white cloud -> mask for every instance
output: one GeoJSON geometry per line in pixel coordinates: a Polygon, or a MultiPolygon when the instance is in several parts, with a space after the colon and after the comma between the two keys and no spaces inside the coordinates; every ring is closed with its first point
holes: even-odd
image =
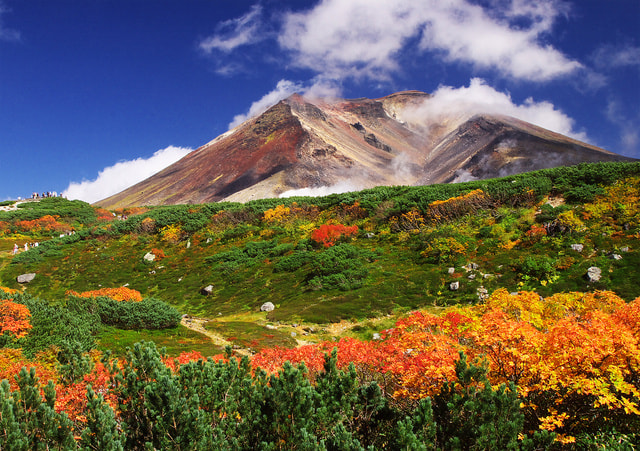
{"type": "Polygon", "coordinates": [[[248,13],[236,19],[225,21],[219,24],[217,33],[201,41],[199,47],[207,53],[212,53],[213,50],[219,50],[227,53],[232,51],[238,47],[244,45],[252,44],[262,39],[261,34],[259,31],[261,21],[262,9],[260,5],[254,5],[248,13]]]}
{"type": "Polygon", "coordinates": [[[11,41],[19,41],[21,38],[19,31],[8,28],[4,25],[3,17],[2,16],[6,13],[10,11],[9,9],[4,6],[3,2],[0,1],[0,40],[11,41]]]}
{"type": "Polygon", "coordinates": [[[622,46],[616,46],[607,44],[599,47],[593,54],[593,59],[598,67],[603,69],[616,68],[630,66],[636,66],[640,69],[640,47],[630,45],[622,46]]]}
{"type": "Polygon", "coordinates": [[[406,109],[400,119],[412,123],[417,123],[425,125],[442,123],[444,118],[455,118],[460,122],[480,113],[509,115],[542,127],[586,142],[588,137],[582,132],[574,130],[574,120],[556,108],[552,103],[545,101],[538,102],[531,98],[527,98],[522,104],[518,104],[513,101],[508,93],[501,92],[486,84],[484,80],[477,78],[473,78],[468,87],[455,88],[450,86],[441,86],[434,92],[432,97],[428,98],[420,105],[414,108],[406,109]]]}
{"type": "Polygon", "coordinates": [[[343,181],[330,186],[325,186],[310,188],[304,188],[286,191],[278,196],[282,198],[301,196],[317,197],[356,191],[363,189],[363,187],[347,181],[343,181]]]}
{"type": "Polygon", "coordinates": [[[97,178],[93,181],[71,182],[62,195],[70,199],[79,199],[91,203],[101,200],[119,192],[151,176],[190,153],[194,149],[170,146],[166,148],[158,150],[149,158],[139,158],[132,160],[119,162],[100,171],[97,178]]]}
{"type": "Polygon", "coordinates": [[[504,0],[500,2],[504,8],[484,8],[467,0],[427,0],[419,2],[411,0],[324,0],[310,10],[285,14],[279,40],[280,45],[291,53],[292,64],[314,70],[329,78],[362,77],[383,80],[399,69],[398,54],[406,49],[410,41],[419,40],[419,50],[434,52],[447,61],[469,63],[479,68],[499,70],[505,76],[534,81],[544,81],[569,74],[582,66],[543,42],[544,34],[550,32],[556,17],[566,11],[560,2],[548,0],[536,6],[522,0],[504,0]],[[495,11],[503,11],[500,16],[495,16],[495,11]]]}
{"type": "Polygon", "coordinates": [[[280,80],[274,89],[252,104],[247,112],[243,114],[236,115],[233,120],[229,125],[229,130],[239,125],[245,121],[262,113],[278,102],[303,89],[303,86],[297,83],[287,80],[280,80]]]}
{"type": "Polygon", "coordinates": [[[273,105],[295,93],[299,93],[312,98],[334,98],[339,96],[340,90],[336,85],[326,81],[318,80],[310,85],[306,85],[288,80],[282,80],[279,81],[274,89],[252,104],[246,113],[236,115],[233,120],[229,125],[229,129],[236,127],[247,120],[261,114],[273,105]]]}

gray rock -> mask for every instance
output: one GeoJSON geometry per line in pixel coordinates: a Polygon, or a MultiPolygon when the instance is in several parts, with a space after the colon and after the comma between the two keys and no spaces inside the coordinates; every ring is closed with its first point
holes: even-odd
{"type": "Polygon", "coordinates": [[[264,326],[266,327],[265,328],[269,330],[277,330],[277,327],[273,325],[268,324],[264,326]]]}
{"type": "Polygon", "coordinates": [[[372,339],[375,340],[380,340],[381,338],[381,337],[380,333],[376,333],[378,332],[374,333],[372,339]]]}
{"type": "Polygon", "coordinates": [[[365,236],[366,238],[371,239],[375,237],[375,234],[370,232],[368,233],[366,233],[365,236]]]}
{"type": "Polygon", "coordinates": [[[261,311],[270,312],[274,310],[275,308],[274,304],[270,302],[265,302],[260,308],[261,311]]]}
{"type": "Polygon", "coordinates": [[[602,272],[600,268],[594,266],[587,269],[587,277],[590,282],[596,282],[600,280],[602,272]]]}
{"type": "Polygon", "coordinates": [[[483,301],[489,298],[488,290],[482,286],[481,286],[477,289],[477,293],[479,300],[483,301]]]}
{"type": "Polygon", "coordinates": [[[143,259],[148,262],[152,262],[154,261],[156,257],[153,253],[149,252],[144,255],[143,259]]]}
{"type": "Polygon", "coordinates": [[[621,260],[623,257],[619,254],[611,253],[613,254],[609,254],[608,258],[614,260],[621,260]]]}
{"type": "Polygon", "coordinates": [[[454,281],[449,284],[449,289],[452,291],[456,291],[459,289],[460,285],[459,281],[454,281]]]}
{"type": "Polygon", "coordinates": [[[476,278],[476,274],[474,273],[472,273],[468,275],[468,279],[471,280],[475,279],[476,278]]]}
{"type": "Polygon", "coordinates": [[[453,267],[449,267],[448,270],[448,274],[451,275],[455,273],[455,268],[453,267]]]}
{"type": "Polygon", "coordinates": [[[206,295],[211,295],[213,292],[213,285],[208,285],[201,290],[201,294],[206,295]]]}
{"type": "Polygon", "coordinates": [[[582,244],[572,244],[571,247],[571,249],[577,252],[582,252],[584,247],[582,244]]]}
{"type": "Polygon", "coordinates": [[[36,273],[26,273],[28,274],[23,274],[18,276],[16,280],[17,280],[18,283],[28,283],[32,281],[36,276],[36,273]]]}
{"type": "Polygon", "coordinates": [[[298,335],[297,334],[296,332],[291,332],[291,337],[294,338],[298,335]]]}
{"type": "Polygon", "coordinates": [[[629,252],[629,250],[630,250],[628,246],[627,246],[620,248],[620,251],[624,253],[629,252]]]}

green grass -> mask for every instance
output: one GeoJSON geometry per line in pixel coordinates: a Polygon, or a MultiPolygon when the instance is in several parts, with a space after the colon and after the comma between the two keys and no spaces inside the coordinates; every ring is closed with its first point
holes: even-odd
{"type": "Polygon", "coordinates": [[[212,341],[204,335],[180,325],[178,327],[170,329],[156,330],[124,330],[111,327],[105,327],[97,338],[98,344],[98,348],[104,350],[111,350],[115,356],[125,356],[127,348],[132,348],[135,343],[142,341],[153,341],[159,349],[165,347],[168,356],[178,356],[180,353],[190,351],[198,351],[206,357],[220,354],[225,351],[217,346],[213,345],[212,341]]]}
{"type": "Polygon", "coordinates": [[[276,346],[287,347],[294,347],[297,343],[290,333],[283,332],[279,330],[269,329],[253,322],[237,321],[214,321],[206,322],[205,328],[210,331],[219,334],[236,345],[245,348],[250,348],[255,351],[276,346]]]}

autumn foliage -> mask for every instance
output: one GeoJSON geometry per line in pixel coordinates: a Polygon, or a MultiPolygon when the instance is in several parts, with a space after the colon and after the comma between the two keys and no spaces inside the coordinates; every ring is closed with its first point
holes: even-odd
{"type": "Polygon", "coordinates": [[[628,304],[611,292],[557,294],[544,299],[532,292],[509,293],[505,290],[497,290],[484,305],[451,308],[439,315],[419,311],[397,322],[395,327],[384,332],[381,340],[374,343],[345,338],[336,343],[329,342],[292,349],[264,349],[253,358],[253,364],[274,372],[284,361],[303,362],[313,371],[321,369],[322,355],[335,346],[338,350],[338,364],[345,368],[351,361],[366,374],[378,373],[385,375],[386,389],[396,398],[418,399],[437,395],[445,382],[455,379],[455,364],[461,351],[471,358],[487,361],[489,379],[493,385],[512,382],[517,385],[530,430],[543,429],[560,433],[559,439],[570,442],[576,432],[598,429],[607,418],[634,419],[637,423],[640,413],[640,298],[628,304]]]}
{"type": "Polygon", "coordinates": [[[321,244],[325,247],[330,247],[335,245],[341,238],[356,235],[358,231],[358,225],[349,226],[338,224],[324,224],[311,232],[311,239],[317,243],[321,244]]]}
{"type": "Polygon", "coordinates": [[[25,336],[32,327],[29,320],[31,315],[27,307],[21,304],[16,303],[9,300],[0,300],[0,333],[7,333],[17,338],[25,336]]]}
{"type": "Polygon", "coordinates": [[[137,302],[142,301],[142,296],[139,291],[125,287],[119,287],[117,288],[103,288],[79,293],[74,291],[69,291],[65,294],[80,297],[89,298],[96,297],[107,297],[119,301],[124,301],[137,302]]]}

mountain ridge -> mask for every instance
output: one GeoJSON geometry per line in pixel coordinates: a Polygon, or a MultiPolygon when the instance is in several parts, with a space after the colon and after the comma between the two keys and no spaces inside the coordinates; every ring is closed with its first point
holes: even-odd
{"type": "Polygon", "coordinates": [[[194,204],[218,201],[240,201],[294,194],[299,190],[340,187],[355,190],[382,185],[418,185],[495,177],[556,166],[599,161],[629,161],[634,160],[508,116],[493,114],[470,114],[461,112],[422,123],[406,118],[432,96],[419,91],[402,91],[376,99],[311,99],[295,94],[205,144],[170,166],[136,185],[95,203],[106,208],[141,205],[194,204]]]}

